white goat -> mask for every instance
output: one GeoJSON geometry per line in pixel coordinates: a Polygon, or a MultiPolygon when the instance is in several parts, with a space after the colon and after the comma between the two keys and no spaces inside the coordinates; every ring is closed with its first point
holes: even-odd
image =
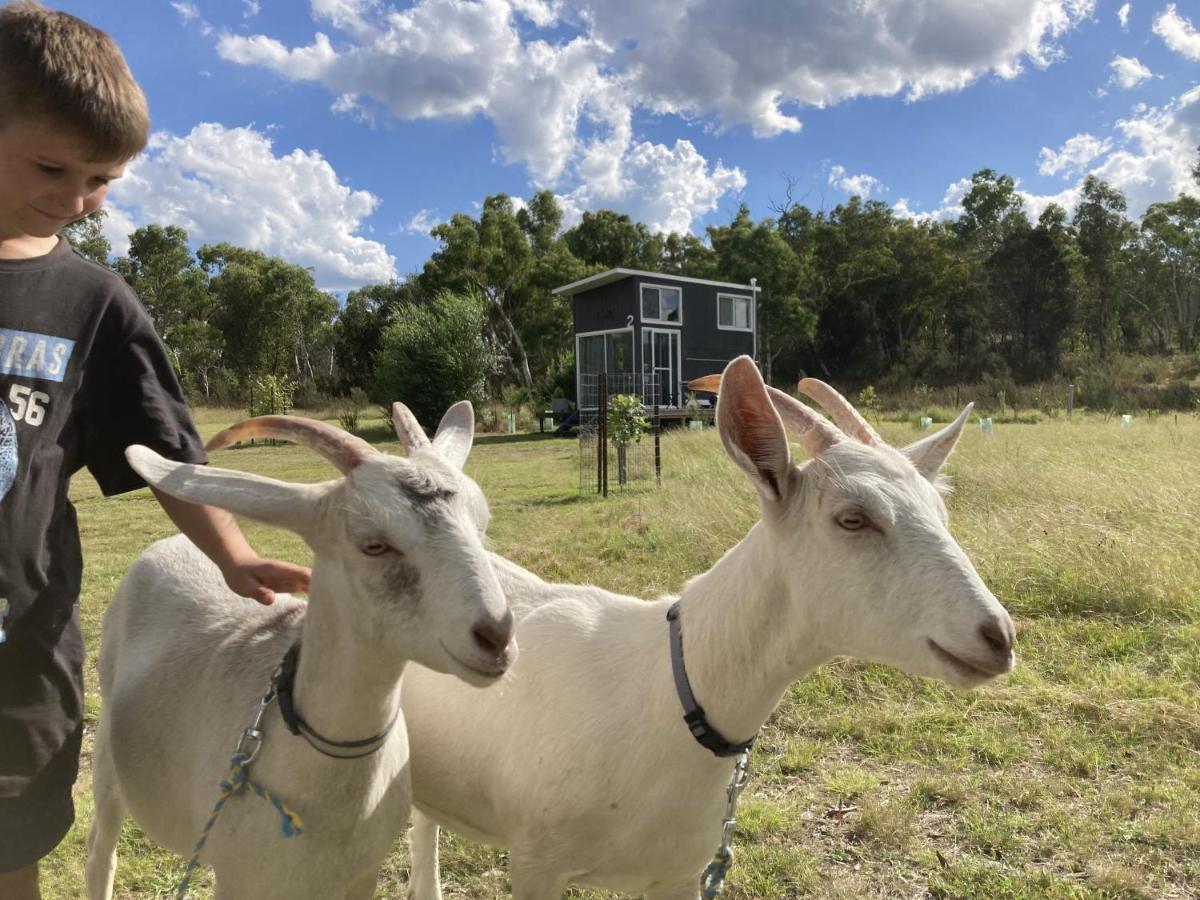
{"type": "MultiPolygon", "coordinates": [[[[720,843],[726,793],[735,762],[700,747],[683,721],[669,651],[667,611],[675,598],[647,602],[591,587],[550,584],[497,557],[496,572],[518,618],[522,657],[503,679],[497,696],[482,697],[435,673],[413,667],[402,701],[411,739],[414,798],[411,896],[417,900],[438,899],[437,838],[439,824],[477,842],[508,847],[513,897],[519,900],[559,897],[569,884],[590,885],[661,900],[696,900],[700,874],[720,843]]],[[[899,451],[887,446],[842,397],[822,382],[806,381],[800,387],[828,408],[844,432],[786,394],[766,388],[749,357],[731,362],[720,383],[719,434],[730,457],[745,471],[760,495],[763,519],[709,571],[689,581],[678,599],[686,674],[710,725],[732,743],[757,734],[790,683],[839,654],[882,662],[969,688],[1008,671],[1013,664],[1013,623],[947,530],[947,510],[932,482],[958,438],[970,407],[948,428],[899,451]],[[800,468],[792,464],[783,420],[792,427],[815,459],[800,468]]]]}
{"type": "MultiPolygon", "coordinates": [[[[398,711],[404,666],[409,659],[477,686],[494,684],[516,657],[511,614],[480,538],[488,513],[481,491],[459,471],[471,447],[474,421],[469,403],[449,409],[433,441],[404,459],[380,453],[365,442],[323,423],[290,417],[263,417],[238,424],[212,439],[211,450],[254,436],[292,440],[314,449],[335,464],[345,477],[316,485],[292,484],[229,470],[169,462],[143,446],[128,448],[129,463],[152,485],[178,498],[219,507],[298,532],[315,552],[309,602],[282,595],[268,608],[233,595],[214,566],[182,535],[157,542],[134,562],[106,613],[100,657],[102,709],[94,760],[95,819],[89,839],[87,886],[92,900],[111,897],[119,830],[127,808],[151,838],[181,854],[190,854],[212,810],[238,737],[251,722],[270,679],[289,647],[302,641],[292,694],[304,736],[290,735],[280,715],[268,709],[261,748],[248,774],[303,817],[303,834],[283,840],[278,812],[248,791],[227,802],[204,848],[203,859],[214,867],[220,898],[368,898],[374,895],[375,873],[410,816],[407,733],[398,711]],[[369,738],[375,753],[340,745],[369,738]]],[[[397,431],[420,431],[409,412],[396,404],[397,431]]]]}

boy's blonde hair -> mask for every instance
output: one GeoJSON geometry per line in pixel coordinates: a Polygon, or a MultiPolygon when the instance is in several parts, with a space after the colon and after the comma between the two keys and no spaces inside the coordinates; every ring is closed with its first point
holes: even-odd
{"type": "Polygon", "coordinates": [[[115,42],[103,31],[67,13],[47,9],[33,0],[18,0],[0,8],[0,128],[14,121],[41,119],[78,135],[93,161],[128,160],[142,150],[148,138],[149,118],[146,100],[115,42]]]}

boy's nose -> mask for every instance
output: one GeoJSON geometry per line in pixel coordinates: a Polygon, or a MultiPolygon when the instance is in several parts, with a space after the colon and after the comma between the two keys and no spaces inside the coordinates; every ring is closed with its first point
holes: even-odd
{"type": "Polygon", "coordinates": [[[77,191],[58,193],[54,198],[54,212],[65,217],[82,215],[84,211],[85,197],[77,191]]]}

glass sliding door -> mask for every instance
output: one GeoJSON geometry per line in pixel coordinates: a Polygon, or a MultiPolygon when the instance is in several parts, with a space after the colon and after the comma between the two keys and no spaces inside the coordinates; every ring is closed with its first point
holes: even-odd
{"type": "Polygon", "coordinates": [[[598,407],[597,382],[596,375],[607,374],[609,394],[633,392],[635,367],[633,334],[630,328],[618,331],[598,332],[577,335],[576,344],[577,374],[579,378],[577,393],[579,405],[584,408],[594,408],[598,407]]]}

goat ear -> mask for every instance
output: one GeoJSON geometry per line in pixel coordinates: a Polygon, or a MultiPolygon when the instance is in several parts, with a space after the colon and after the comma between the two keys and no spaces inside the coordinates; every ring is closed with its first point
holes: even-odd
{"type": "Polygon", "coordinates": [[[466,461],[472,446],[474,433],[474,417],[472,405],[469,401],[459,401],[450,407],[441,420],[432,443],[433,448],[448,462],[461,470],[466,461]]]}
{"type": "Polygon", "coordinates": [[[395,432],[400,442],[410,454],[416,450],[430,446],[430,441],[414,415],[404,404],[397,401],[392,404],[392,420],[395,432]]]}
{"type": "Polygon", "coordinates": [[[741,356],[729,364],[722,375],[720,400],[717,411],[718,430],[727,453],[748,475],[765,503],[782,501],[791,463],[789,446],[781,419],[767,392],[764,382],[750,357],[741,356]]]}
{"type": "Polygon", "coordinates": [[[308,537],[304,526],[317,522],[316,507],[328,490],[328,485],[298,485],[252,474],[214,467],[180,463],[168,460],[145,446],[132,445],[125,450],[126,458],[133,469],[154,488],[183,501],[218,507],[227,511],[291,530],[308,537]]]}
{"type": "Polygon", "coordinates": [[[903,453],[926,479],[933,480],[952,452],[973,409],[973,403],[969,403],[955,421],[941,430],[902,449],[903,453]]]}

